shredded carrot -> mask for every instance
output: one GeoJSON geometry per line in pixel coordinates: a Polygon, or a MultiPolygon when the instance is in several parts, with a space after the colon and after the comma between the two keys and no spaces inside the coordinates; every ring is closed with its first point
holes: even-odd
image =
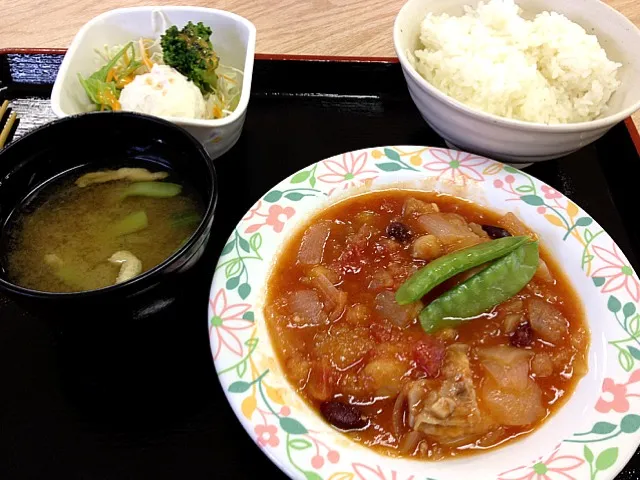
{"type": "Polygon", "coordinates": [[[98,101],[101,105],[102,110],[106,104],[114,111],[121,110],[121,106],[118,100],[115,96],[111,91],[105,90],[107,91],[100,92],[97,96],[98,101]]]}
{"type": "Polygon", "coordinates": [[[214,119],[215,118],[222,118],[223,114],[222,110],[216,105],[214,105],[213,110],[214,119]]]}
{"type": "Polygon", "coordinates": [[[153,65],[148,56],[148,53],[145,46],[142,37],[139,41],[139,44],[141,52],[142,61],[146,67],[150,70],[152,69],[153,65]]]}
{"type": "Polygon", "coordinates": [[[235,80],[223,74],[224,75],[221,75],[223,78],[230,82],[236,84],[234,83],[238,83],[235,80]]]}
{"type": "Polygon", "coordinates": [[[117,80],[117,87],[119,88],[123,88],[128,84],[132,82],[135,76],[134,75],[130,75],[128,76],[117,80]]]}
{"type": "Polygon", "coordinates": [[[115,68],[111,68],[108,72],[106,79],[106,82],[109,82],[113,80],[115,76],[115,68]]]}

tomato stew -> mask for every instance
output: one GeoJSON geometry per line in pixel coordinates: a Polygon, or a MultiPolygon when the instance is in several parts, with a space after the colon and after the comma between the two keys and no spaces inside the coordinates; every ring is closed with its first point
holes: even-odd
{"type": "Polygon", "coordinates": [[[536,428],[569,397],[580,378],[586,373],[589,336],[580,300],[559,268],[541,248],[539,266],[532,280],[517,295],[481,315],[427,335],[417,318],[422,308],[438,296],[484,268],[479,266],[445,281],[419,301],[404,306],[395,302],[395,291],[419,268],[448,253],[505,236],[535,235],[512,214],[500,216],[462,199],[433,193],[403,190],[389,190],[353,197],[327,208],[294,235],[278,258],[269,281],[265,315],[273,343],[285,373],[293,388],[332,425],[355,440],[388,454],[436,460],[475,452],[501,444],[536,428]]]}

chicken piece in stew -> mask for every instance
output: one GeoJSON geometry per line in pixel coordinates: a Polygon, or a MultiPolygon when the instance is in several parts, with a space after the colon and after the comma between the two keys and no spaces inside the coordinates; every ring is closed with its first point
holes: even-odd
{"type": "Polygon", "coordinates": [[[468,454],[499,445],[533,430],[563,404],[587,370],[589,335],[581,304],[563,273],[537,244],[537,236],[512,213],[501,216],[457,198],[428,192],[389,190],[350,198],[326,209],[290,240],[270,276],[265,313],[271,337],[289,382],[329,423],[359,442],[389,454],[433,460],[468,454]],[[514,250],[490,261],[439,279],[436,286],[417,298],[401,301],[397,290],[410,278],[439,274],[461,251],[486,253],[500,245],[514,250]],[[458,318],[450,313],[466,302],[479,304],[473,318],[458,318]],[[439,301],[448,317],[429,327],[439,301]],[[518,293],[492,297],[496,287],[515,288],[518,293]],[[530,268],[530,276],[522,277],[525,267],[530,268]],[[469,286],[466,293],[458,287],[463,283],[469,286]]]}

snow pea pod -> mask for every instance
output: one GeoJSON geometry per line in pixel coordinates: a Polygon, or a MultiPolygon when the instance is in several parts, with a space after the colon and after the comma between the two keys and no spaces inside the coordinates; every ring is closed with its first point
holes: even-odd
{"type": "Polygon", "coordinates": [[[401,305],[409,304],[421,298],[439,284],[456,275],[475,267],[504,256],[529,241],[529,237],[523,236],[501,238],[483,243],[460,250],[438,258],[416,272],[400,286],[396,293],[396,302],[401,305]]]}
{"type": "Polygon", "coordinates": [[[519,246],[516,250],[497,260],[493,264],[437,298],[421,311],[419,318],[423,329],[428,333],[446,327],[454,327],[462,321],[469,320],[487,311],[518,293],[532,278],[537,268],[539,260],[538,243],[532,242],[519,246]]]}

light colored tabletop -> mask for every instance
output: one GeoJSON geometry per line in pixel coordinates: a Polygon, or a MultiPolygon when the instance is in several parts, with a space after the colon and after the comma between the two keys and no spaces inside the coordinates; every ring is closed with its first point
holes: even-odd
{"type": "MultiPolygon", "coordinates": [[[[0,9],[3,13],[0,23],[0,47],[66,47],[79,28],[91,18],[107,10],[115,8],[148,4],[159,5],[196,5],[233,11],[251,20],[258,27],[257,52],[267,53],[325,55],[338,56],[395,56],[392,41],[392,26],[394,17],[405,0],[191,0],[186,2],[178,0],[143,2],[132,0],[0,0],[0,9]]],[[[640,0],[604,0],[609,4],[624,14],[636,24],[640,26],[640,0]]],[[[640,125],[640,115],[635,114],[636,125],[640,125]]]]}

